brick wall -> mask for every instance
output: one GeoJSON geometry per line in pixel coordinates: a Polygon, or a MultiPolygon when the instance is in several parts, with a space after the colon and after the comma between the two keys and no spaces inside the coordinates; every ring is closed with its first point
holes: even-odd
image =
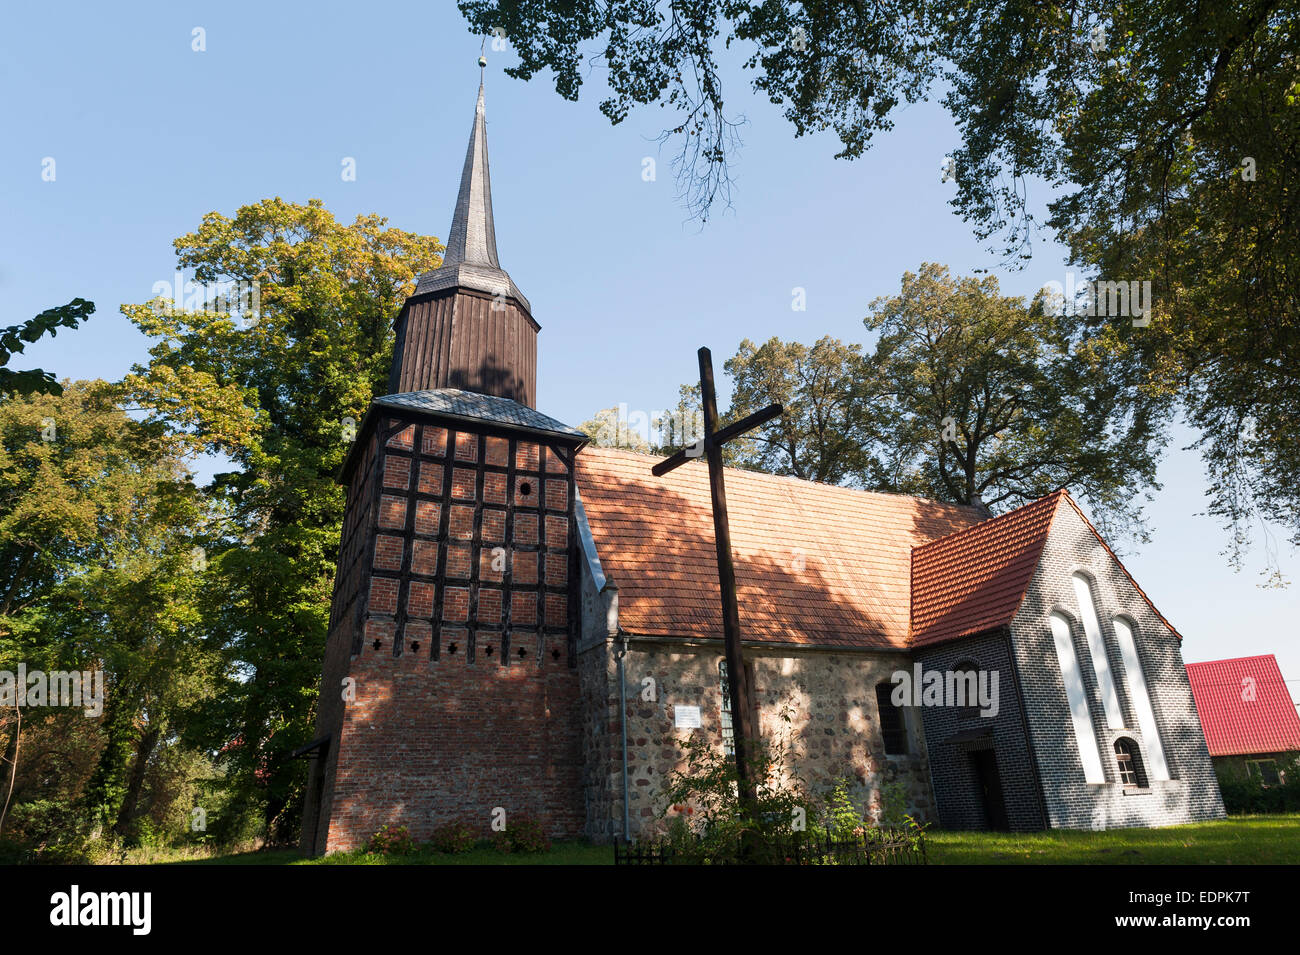
{"type": "Polygon", "coordinates": [[[568,587],[576,560],[572,507],[572,445],[543,446],[524,438],[427,419],[384,416],[377,421],[378,449],[353,474],[342,551],[362,555],[352,579],[351,612],[337,615],[327,654],[318,733],[332,737],[327,757],[313,771],[312,786],[320,791],[304,824],[304,848],[331,851],[360,846],[384,824],[404,825],[420,840],[439,822],[462,820],[487,833],[494,809],[541,816],[553,837],[577,836],[584,826],[576,638],[576,598],[568,587]],[[350,677],[353,700],[342,702],[342,677],[350,677]],[[319,804],[318,825],[309,825],[319,804]]]}
{"type": "Polygon", "coordinates": [[[947,673],[970,663],[978,670],[997,673],[997,715],[984,716],[952,706],[921,706],[915,711],[923,722],[939,824],[943,829],[975,830],[987,828],[985,808],[972,754],[991,748],[995,755],[1009,830],[1028,831],[1044,829],[1041,795],[1025,728],[1025,721],[1007,634],[1002,632],[947,643],[915,654],[923,672],[947,673]],[[970,738],[983,733],[990,735],[988,741],[970,738]]]}
{"type": "Polygon", "coordinates": [[[1050,827],[1085,829],[1166,825],[1225,817],[1222,800],[1195,707],[1177,636],[1158,618],[1111,555],[1100,544],[1072,506],[1063,499],[1033,579],[1011,629],[1050,827]],[[1134,638],[1172,778],[1165,782],[1151,780],[1147,792],[1130,792],[1119,782],[1113,743],[1121,735],[1141,741],[1112,622],[1117,614],[1134,621],[1134,638]],[[1053,610],[1068,618],[1107,782],[1099,785],[1086,784],[1049,623],[1053,610]],[[1126,726],[1123,731],[1107,728],[1097,679],[1087,646],[1072,581],[1076,570],[1089,575],[1110,669],[1115,679],[1126,726]]]}

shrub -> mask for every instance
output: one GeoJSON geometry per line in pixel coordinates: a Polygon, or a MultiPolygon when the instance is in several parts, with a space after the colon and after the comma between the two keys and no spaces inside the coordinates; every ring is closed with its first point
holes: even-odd
{"type": "Polygon", "coordinates": [[[372,836],[367,845],[367,851],[377,853],[396,855],[404,855],[412,853],[415,849],[415,844],[405,826],[393,828],[386,824],[372,836]]]}
{"type": "Polygon", "coordinates": [[[502,852],[535,853],[549,850],[551,845],[541,821],[523,814],[509,816],[505,830],[493,833],[492,841],[495,848],[502,852]]]}
{"type": "Polygon", "coordinates": [[[1300,758],[1295,758],[1290,766],[1286,765],[1278,766],[1287,782],[1268,786],[1258,777],[1249,774],[1235,766],[1222,767],[1217,770],[1218,779],[1226,810],[1229,815],[1271,813],[1300,812],[1300,758]]]}
{"type": "Polygon", "coordinates": [[[458,854],[468,852],[474,848],[478,841],[476,833],[472,827],[461,822],[449,822],[436,827],[433,831],[430,844],[437,851],[450,854],[458,854]]]}
{"type": "Polygon", "coordinates": [[[825,833],[834,839],[848,839],[860,834],[865,826],[864,814],[858,809],[849,794],[847,777],[838,777],[830,790],[823,799],[822,820],[825,833]]]}

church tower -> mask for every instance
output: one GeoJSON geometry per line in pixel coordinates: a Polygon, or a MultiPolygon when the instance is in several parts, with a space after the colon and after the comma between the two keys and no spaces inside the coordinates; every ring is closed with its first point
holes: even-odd
{"type": "Polygon", "coordinates": [[[461,822],[486,836],[493,822],[523,815],[541,821],[553,837],[575,837],[584,827],[576,642],[578,625],[574,463],[586,435],[535,410],[537,326],[528,301],[498,262],[489,172],[483,87],[481,83],[455,209],[441,267],[423,275],[396,320],[396,344],[387,395],[372,400],[339,478],[348,489],[314,740],[296,754],[312,759],[301,844],[311,854],[361,847],[386,824],[424,841],[439,824],[461,822]]]}

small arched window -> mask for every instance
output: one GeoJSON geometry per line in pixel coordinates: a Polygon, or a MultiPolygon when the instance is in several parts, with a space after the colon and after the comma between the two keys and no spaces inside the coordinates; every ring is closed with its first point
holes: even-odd
{"type": "Polygon", "coordinates": [[[1132,738],[1122,737],[1115,741],[1114,748],[1121,782],[1127,786],[1146,788],[1147,782],[1138,747],[1132,738]]]}
{"type": "Polygon", "coordinates": [[[892,698],[895,686],[891,681],[880,682],[875,688],[885,755],[904,755],[908,753],[907,730],[902,708],[894,705],[892,698]]]}
{"type": "Polygon", "coordinates": [[[960,662],[953,669],[951,678],[952,682],[952,699],[957,708],[957,716],[962,719],[971,719],[980,717],[980,711],[978,688],[978,667],[974,661],[968,659],[960,662]]]}

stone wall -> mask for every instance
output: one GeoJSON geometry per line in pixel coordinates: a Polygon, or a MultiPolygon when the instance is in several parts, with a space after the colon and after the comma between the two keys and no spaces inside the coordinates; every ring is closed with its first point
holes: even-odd
{"type": "MultiPolygon", "coordinates": [[[[825,792],[839,775],[848,777],[852,799],[878,822],[890,800],[922,821],[932,819],[932,802],[924,744],[918,719],[908,714],[909,754],[885,756],[874,687],[908,664],[906,655],[898,652],[854,653],[747,648],[761,738],[788,753],[789,765],[815,795],[825,792]]],[[[722,697],[718,665],[723,659],[721,643],[693,645],[631,636],[626,666],[630,822],[633,838],[659,832],[667,802],[664,792],[671,771],[684,765],[679,744],[689,733],[701,734],[722,752],[722,697]],[[677,706],[699,706],[702,726],[697,730],[674,729],[677,706]]],[[[597,839],[615,837],[622,829],[621,747],[617,674],[612,643],[588,643],[580,656],[584,707],[588,711],[586,749],[608,755],[589,763],[588,834],[597,839]]]]}

